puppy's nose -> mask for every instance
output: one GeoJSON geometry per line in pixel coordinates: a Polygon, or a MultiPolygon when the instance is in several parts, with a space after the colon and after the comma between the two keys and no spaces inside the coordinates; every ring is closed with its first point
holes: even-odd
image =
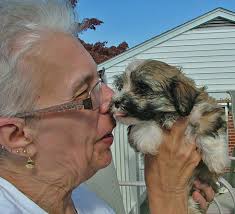
{"type": "Polygon", "coordinates": [[[119,108],[120,104],[120,101],[118,100],[114,102],[114,106],[117,108],[119,108]]]}

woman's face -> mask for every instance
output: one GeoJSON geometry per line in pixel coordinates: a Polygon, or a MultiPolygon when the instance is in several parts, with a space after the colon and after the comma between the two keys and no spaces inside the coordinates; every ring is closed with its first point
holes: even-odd
{"type": "MultiPolygon", "coordinates": [[[[87,179],[91,176],[98,170],[110,164],[112,157],[110,147],[113,141],[112,131],[115,125],[111,116],[108,112],[110,100],[113,93],[111,89],[104,85],[101,86],[102,95],[102,102],[100,108],[94,111],[90,110],[81,110],[56,113],[43,115],[36,125],[35,143],[37,152],[35,162],[37,168],[42,174],[49,173],[52,177],[68,175],[67,177],[75,180],[70,182],[78,183],[87,179]]],[[[37,108],[44,108],[63,103],[72,100],[75,96],[78,100],[87,98],[89,92],[98,80],[97,70],[96,65],[91,57],[80,43],[75,39],[67,35],[58,32],[55,36],[48,37],[48,40],[43,41],[41,45],[40,56],[30,59],[40,64],[43,69],[43,79],[39,96],[37,102],[37,108]]]]}

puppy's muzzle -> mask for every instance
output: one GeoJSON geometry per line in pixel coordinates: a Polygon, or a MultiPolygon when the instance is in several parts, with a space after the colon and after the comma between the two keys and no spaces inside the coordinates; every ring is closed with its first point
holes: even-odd
{"type": "Polygon", "coordinates": [[[118,98],[113,99],[111,105],[115,107],[116,109],[125,110],[126,110],[126,108],[128,105],[128,100],[122,97],[118,97],[118,98]]]}
{"type": "Polygon", "coordinates": [[[119,100],[117,100],[113,102],[113,105],[116,106],[114,107],[118,109],[120,107],[121,103],[121,101],[119,100]]]}

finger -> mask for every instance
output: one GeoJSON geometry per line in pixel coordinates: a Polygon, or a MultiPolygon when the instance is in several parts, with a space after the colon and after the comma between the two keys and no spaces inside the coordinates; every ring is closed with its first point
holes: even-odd
{"type": "Polygon", "coordinates": [[[188,118],[185,117],[185,118],[180,119],[176,121],[176,122],[173,126],[171,130],[172,134],[176,134],[174,135],[178,138],[182,138],[180,137],[184,136],[186,128],[187,128],[188,124],[188,118]]]}
{"type": "Polygon", "coordinates": [[[192,154],[190,158],[191,159],[188,159],[181,171],[182,172],[181,176],[182,176],[183,179],[184,177],[185,182],[186,180],[187,182],[192,175],[194,170],[199,163],[201,159],[201,157],[197,150],[195,150],[192,154]]]}
{"type": "Polygon", "coordinates": [[[196,138],[195,136],[191,136],[187,135],[188,120],[188,118],[184,118],[176,122],[176,123],[173,127],[170,134],[173,136],[174,141],[177,146],[178,147],[179,147],[184,144],[195,144],[196,140],[196,138]]]}
{"type": "MultiPolygon", "coordinates": [[[[179,164],[183,166],[184,165],[188,165],[192,163],[192,162],[196,162],[201,159],[201,155],[200,154],[197,150],[195,145],[191,144],[183,144],[180,149],[178,149],[176,156],[176,160],[177,158],[180,162],[179,164]]],[[[175,164],[177,164],[176,162],[175,164]]]]}
{"type": "Polygon", "coordinates": [[[198,138],[194,135],[195,136],[186,136],[185,134],[184,140],[185,138],[185,143],[191,144],[195,146],[196,148],[196,138],[198,138]]]}
{"type": "Polygon", "coordinates": [[[204,210],[208,209],[207,208],[208,203],[207,202],[205,198],[197,191],[195,191],[194,193],[193,191],[192,197],[195,202],[199,203],[200,208],[204,210]]]}
{"type": "Polygon", "coordinates": [[[213,201],[215,194],[215,193],[211,186],[209,186],[206,184],[202,184],[200,181],[196,180],[195,179],[194,184],[195,188],[199,190],[204,193],[205,196],[207,201],[209,202],[213,201]]]}

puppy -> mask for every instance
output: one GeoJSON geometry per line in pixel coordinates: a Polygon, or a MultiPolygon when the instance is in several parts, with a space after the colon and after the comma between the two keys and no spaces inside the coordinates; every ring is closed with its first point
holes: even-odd
{"type": "Polygon", "coordinates": [[[202,160],[197,167],[189,183],[189,214],[203,213],[198,204],[193,201],[191,196],[193,191],[193,181],[198,178],[202,183],[206,183],[211,186],[216,193],[217,187],[216,183],[218,178],[222,173],[228,161],[226,147],[226,126],[224,110],[217,104],[216,100],[208,95],[204,88],[200,88],[196,86],[193,80],[187,77],[178,68],[156,60],[140,60],[131,63],[123,74],[116,76],[114,82],[117,92],[112,99],[111,108],[116,120],[124,124],[128,125],[128,137],[130,145],[143,154],[151,154],[156,155],[160,144],[162,143],[163,129],[171,129],[172,125],[180,118],[188,116],[189,123],[186,129],[186,137],[196,136],[196,143],[202,154],[202,160]]]}

